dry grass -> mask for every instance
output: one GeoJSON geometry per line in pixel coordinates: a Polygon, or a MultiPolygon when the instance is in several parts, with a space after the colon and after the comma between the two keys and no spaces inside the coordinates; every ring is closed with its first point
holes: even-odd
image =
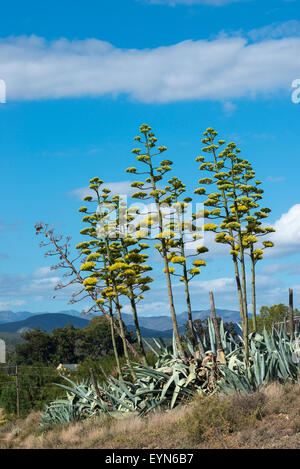
{"type": "Polygon", "coordinates": [[[105,417],[99,417],[78,423],[59,425],[43,429],[38,426],[39,412],[31,413],[26,419],[9,423],[0,427],[0,448],[37,448],[41,449],[84,448],[100,448],[116,449],[120,448],[157,449],[172,448],[177,449],[212,448],[300,448],[300,384],[281,386],[273,383],[261,391],[249,396],[238,394],[226,397],[217,396],[209,397],[197,397],[191,404],[163,413],[157,413],[143,419],[130,415],[121,419],[115,420],[105,417]]]}

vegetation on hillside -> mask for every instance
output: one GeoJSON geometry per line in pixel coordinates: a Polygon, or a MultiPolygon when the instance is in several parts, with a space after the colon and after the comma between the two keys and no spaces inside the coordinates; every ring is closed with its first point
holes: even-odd
{"type": "Polygon", "coordinates": [[[226,396],[198,396],[187,405],[182,405],[168,412],[157,412],[142,419],[132,414],[127,414],[121,419],[115,420],[108,416],[101,415],[79,422],[72,422],[60,425],[39,426],[40,416],[39,412],[33,412],[25,419],[10,422],[0,426],[0,448],[5,449],[21,448],[26,449],[170,449],[294,449],[299,448],[300,419],[300,393],[299,384],[289,384],[281,385],[274,383],[250,395],[237,393],[226,396]]]}

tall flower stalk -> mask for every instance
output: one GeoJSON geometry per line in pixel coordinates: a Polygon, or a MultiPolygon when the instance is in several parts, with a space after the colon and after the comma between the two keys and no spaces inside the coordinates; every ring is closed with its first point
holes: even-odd
{"type": "Polygon", "coordinates": [[[192,200],[189,196],[180,201],[180,196],[185,193],[186,187],[179,178],[174,177],[169,180],[168,190],[172,195],[172,202],[171,207],[174,212],[170,215],[171,220],[167,225],[171,230],[175,231],[177,236],[170,245],[170,252],[168,256],[169,260],[175,265],[181,266],[181,274],[173,273],[172,275],[180,277],[180,281],[184,283],[185,294],[188,316],[188,324],[191,331],[194,346],[197,345],[199,352],[203,355],[205,354],[203,346],[193,326],[193,320],[190,289],[189,283],[200,274],[200,268],[206,265],[205,260],[197,258],[193,262],[191,267],[188,262],[208,250],[204,245],[195,246],[193,245],[195,241],[202,238],[198,228],[194,222],[186,216],[188,205],[192,200]],[[193,246],[191,249],[191,243],[193,246]]]}
{"type": "MultiPolygon", "coordinates": [[[[210,223],[204,224],[204,230],[216,232],[215,241],[221,243],[229,245],[235,271],[236,284],[238,293],[245,346],[245,362],[248,366],[249,351],[248,346],[248,312],[247,293],[246,256],[247,250],[251,244],[251,233],[247,232],[252,211],[259,207],[258,200],[260,200],[262,191],[259,187],[260,181],[255,181],[254,185],[247,182],[254,178],[254,173],[249,162],[239,157],[240,151],[234,142],[229,142],[223,150],[219,150],[226,143],[223,139],[216,142],[217,132],[209,127],[204,134],[202,142],[207,145],[201,150],[212,157],[208,160],[202,155],[195,160],[201,161],[200,171],[207,171],[210,176],[200,179],[198,183],[209,186],[216,186],[218,191],[208,194],[208,198],[204,203],[205,208],[212,206],[212,210],[204,210],[203,217],[217,220],[218,224],[210,223]]],[[[194,192],[200,195],[206,194],[206,188],[200,187],[194,192]]],[[[255,294],[255,285],[253,290],[255,294]]]]}
{"type": "MultiPolygon", "coordinates": [[[[133,149],[132,153],[137,154],[136,159],[145,165],[145,171],[141,173],[137,173],[136,167],[127,168],[127,172],[146,175],[145,182],[137,181],[131,184],[140,190],[131,197],[146,201],[152,200],[155,204],[155,214],[149,217],[146,221],[146,227],[152,227],[155,218],[158,229],[158,234],[156,237],[159,241],[155,246],[162,255],[164,266],[164,271],[166,278],[170,309],[175,339],[180,354],[184,359],[185,355],[180,339],[175,309],[168,255],[170,245],[175,235],[173,231],[165,229],[163,209],[170,204],[172,198],[172,194],[167,195],[167,190],[159,188],[158,184],[163,178],[163,176],[171,170],[172,162],[169,160],[163,160],[157,165],[154,161],[155,157],[160,155],[168,149],[164,146],[157,146],[157,139],[149,126],[145,124],[140,127],[140,132],[142,136],[135,137],[136,142],[143,143],[145,149],[143,154],[141,149],[137,148],[133,149]]],[[[147,237],[148,231],[144,232],[147,237]]]]}

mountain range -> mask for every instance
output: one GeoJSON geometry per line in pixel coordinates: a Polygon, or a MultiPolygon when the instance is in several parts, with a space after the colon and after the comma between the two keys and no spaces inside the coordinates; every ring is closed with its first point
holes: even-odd
{"type": "MultiPolygon", "coordinates": [[[[82,328],[88,326],[90,318],[75,310],[68,310],[55,313],[39,313],[22,312],[0,311],[0,332],[22,333],[30,329],[38,327],[42,330],[46,330],[49,334],[54,329],[58,327],[64,327],[69,323],[78,328],[82,328]]],[[[173,334],[172,321],[171,316],[144,316],[140,315],[139,320],[142,337],[161,337],[170,338],[173,334]]],[[[216,314],[223,318],[224,322],[231,322],[235,323],[240,321],[240,316],[238,311],[217,309],[216,314]]],[[[177,315],[177,320],[179,328],[179,332],[183,333],[185,328],[184,326],[188,319],[187,311],[177,315]]],[[[135,330],[134,323],[132,315],[124,313],[122,316],[128,330],[135,330]]],[[[204,319],[210,315],[210,310],[193,311],[193,319],[204,319]]]]}

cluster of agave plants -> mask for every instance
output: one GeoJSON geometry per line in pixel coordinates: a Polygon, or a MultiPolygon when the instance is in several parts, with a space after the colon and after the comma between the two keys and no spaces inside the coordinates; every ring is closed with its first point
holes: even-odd
{"type": "Polygon", "coordinates": [[[156,346],[146,343],[158,359],[153,367],[137,363],[132,365],[132,369],[128,370],[128,379],[119,380],[111,376],[102,385],[87,381],[76,383],[65,376],[66,385],[57,384],[66,390],[66,398],[56,400],[47,405],[41,417],[41,425],[81,420],[103,414],[119,418],[131,412],[142,417],[157,410],[170,410],[182,403],[188,403],[197,393],[204,394],[237,392],[252,393],[268,383],[275,381],[282,383],[298,380],[300,349],[300,327],[297,327],[293,338],[286,334],[282,327],[278,332],[275,328],[270,334],[266,330],[261,334],[253,332],[249,337],[249,365],[245,366],[245,351],[242,334],[234,338],[230,332],[224,330],[223,322],[220,323],[220,336],[224,360],[218,360],[217,339],[212,319],[208,318],[208,337],[197,335],[205,355],[195,349],[187,337],[184,345],[187,358],[183,359],[178,350],[175,338],[172,344],[167,346],[162,339],[154,340],[156,346]],[[136,377],[134,381],[130,379],[133,372],[136,377]]]}

